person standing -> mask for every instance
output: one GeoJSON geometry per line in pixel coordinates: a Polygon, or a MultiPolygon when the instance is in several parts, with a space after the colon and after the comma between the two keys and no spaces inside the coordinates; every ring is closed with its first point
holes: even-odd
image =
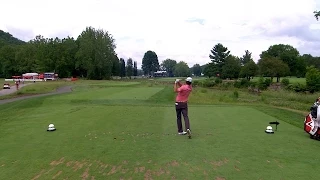
{"type": "Polygon", "coordinates": [[[189,96],[192,91],[192,79],[193,78],[189,77],[185,79],[186,83],[187,84],[181,84],[179,79],[176,79],[174,86],[174,92],[178,93],[177,94],[175,100],[176,117],[177,123],[178,133],[179,135],[183,135],[188,134],[189,138],[191,138],[190,121],[189,122],[188,109],[188,102],[189,96]],[[185,125],[185,130],[187,131],[183,131],[182,124],[181,114],[182,114],[184,119],[185,125]]]}

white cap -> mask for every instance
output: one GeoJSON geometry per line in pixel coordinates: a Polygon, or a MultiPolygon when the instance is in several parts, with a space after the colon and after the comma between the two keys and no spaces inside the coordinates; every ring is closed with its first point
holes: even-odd
{"type": "Polygon", "coordinates": [[[185,79],[187,80],[185,81],[192,82],[192,78],[190,77],[189,77],[185,79]]]}

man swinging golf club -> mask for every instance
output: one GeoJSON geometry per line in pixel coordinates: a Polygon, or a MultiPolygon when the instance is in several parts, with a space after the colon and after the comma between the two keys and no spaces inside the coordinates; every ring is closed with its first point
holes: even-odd
{"type": "Polygon", "coordinates": [[[188,134],[189,138],[191,138],[191,134],[190,125],[188,114],[188,99],[190,94],[192,90],[192,85],[191,87],[192,82],[192,78],[191,77],[187,77],[189,78],[186,78],[186,84],[183,85],[181,84],[179,79],[176,79],[174,86],[174,92],[178,93],[177,94],[175,101],[176,116],[177,120],[178,133],[179,135],[183,135],[188,134]],[[185,127],[186,131],[183,131],[182,125],[181,114],[183,115],[185,123],[185,127]]]}

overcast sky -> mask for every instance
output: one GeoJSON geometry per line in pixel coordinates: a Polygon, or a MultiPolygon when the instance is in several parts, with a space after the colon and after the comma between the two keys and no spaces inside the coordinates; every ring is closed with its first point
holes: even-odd
{"type": "Polygon", "coordinates": [[[301,54],[307,53],[320,57],[320,23],[313,16],[313,10],[320,10],[320,0],[186,0],[64,0],[0,0],[1,4],[0,19],[0,29],[10,33],[14,36],[25,41],[29,41],[39,34],[45,37],[56,37],[63,38],[69,36],[77,37],[88,25],[98,29],[102,29],[112,34],[116,41],[118,56],[126,59],[130,57],[137,62],[140,67],[144,53],[149,50],[156,51],[160,63],[167,58],[187,62],[190,67],[197,63],[201,65],[210,62],[209,55],[210,51],[215,44],[221,43],[229,49],[233,55],[242,56],[246,49],[252,52],[253,58],[257,62],[260,53],[271,45],[279,43],[289,44],[297,48],[301,54]]]}

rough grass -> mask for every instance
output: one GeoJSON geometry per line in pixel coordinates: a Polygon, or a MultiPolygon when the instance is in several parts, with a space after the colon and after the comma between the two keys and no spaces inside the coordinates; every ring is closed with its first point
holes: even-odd
{"type": "Polygon", "coordinates": [[[176,131],[174,104],[174,95],[172,87],[155,83],[153,84],[100,81],[79,81],[71,94],[37,98],[0,105],[0,113],[3,117],[0,121],[0,174],[3,179],[301,179],[318,178],[317,167],[318,162],[311,150],[317,149],[319,142],[310,140],[302,128],[304,114],[273,107],[258,101],[261,96],[247,94],[239,90],[239,97],[235,96],[234,91],[221,91],[209,89],[196,88],[191,96],[189,109],[193,138],[189,139],[185,136],[177,136],[176,131]],[[279,121],[278,131],[271,135],[263,133],[270,121],[279,121]],[[54,132],[45,132],[49,123],[54,123],[58,129],[54,132]],[[248,101],[240,101],[241,98],[248,101]],[[248,103],[251,98],[252,102],[248,103]]]}

